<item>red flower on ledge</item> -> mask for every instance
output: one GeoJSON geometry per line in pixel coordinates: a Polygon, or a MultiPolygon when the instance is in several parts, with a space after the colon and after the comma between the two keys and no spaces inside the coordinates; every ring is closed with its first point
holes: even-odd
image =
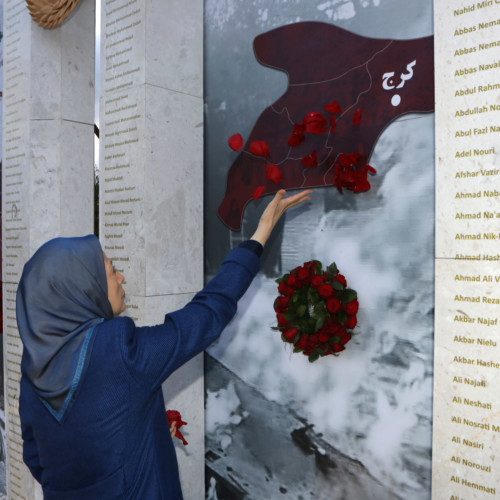
{"type": "Polygon", "coordinates": [[[175,436],[182,441],[184,445],[188,445],[188,442],[184,438],[182,434],[179,430],[179,428],[188,423],[183,421],[180,412],[173,410],[167,410],[166,412],[169,428],[175,421],[176,425],[176,431],[175,436]]]}

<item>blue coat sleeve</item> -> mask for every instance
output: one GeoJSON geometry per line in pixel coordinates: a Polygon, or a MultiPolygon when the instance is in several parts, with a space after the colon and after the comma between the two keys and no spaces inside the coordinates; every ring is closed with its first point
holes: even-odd
{"type": "Polygon", "coordinates": [[[37,447],[36,443],[31,426],[21,424],[22,428],[23,450],[23,460],[28,467],[31,473],[36,480],[41,483],[42,468],[40,464],[39,456],[37,447]]]}
{"type": "Polygon", "coordinates": [[[155,390],[177,368],[202,351],[217,338],[236,313],[238,301],[246,291],[260,267],[260,260],[254,252],[245,248],[236,248],[230,251],[216,275],[184,308],[166,315],[164,324],[151,327],[138,327],[125,333],[123,353],[125,362],[135,380],[142,385],[155,390]]]}

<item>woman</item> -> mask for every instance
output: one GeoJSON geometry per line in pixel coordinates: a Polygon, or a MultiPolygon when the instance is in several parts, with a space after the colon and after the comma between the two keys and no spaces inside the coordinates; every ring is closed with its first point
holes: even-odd
{"type": "Polygon", "coordinates": [[[267,206],[251,239],[229,253],[214,279],[181,310],[167,314],[163,324],[151,327],[137,327],[129,317],[116,317],[125,309],[123,283],[124,277],[115,270],[94,236],[79,238],[58,238],[43,245],[25,265],[17,293],[17,320],[23,346],[20,406],[24,460],[43,489],[45,500],[182,499],[175,452],[166,416],[161,384],[177,368],[207,347],[220,333],[236,312],[236,303],[246,290],[258,270],[260,253],[272,230],[285,210],[309,199],[307,190],[284,199],[285,191],[281,190],[267,206]]]}

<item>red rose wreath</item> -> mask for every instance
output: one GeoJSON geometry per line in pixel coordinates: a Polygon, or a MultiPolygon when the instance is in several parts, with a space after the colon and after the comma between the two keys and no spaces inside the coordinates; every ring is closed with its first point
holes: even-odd
{"type": "Polygon", "coordinates": [[[280,331],[283,342],[293,344],[295,353],[301,352],[308,357],[310,362],[316,361],[319,357],[339,353],[345,349],[345,344],[352,338],[352,331],[358,322],[356,316],[358,309],[357,292],[347,287],[345,277],[339,273],[335,263],[331,263],[324,272],[321,262],[313,260],[305,263],[277,280],[279,293],[274,303],[278,326],[273,328],[280,331]]]}

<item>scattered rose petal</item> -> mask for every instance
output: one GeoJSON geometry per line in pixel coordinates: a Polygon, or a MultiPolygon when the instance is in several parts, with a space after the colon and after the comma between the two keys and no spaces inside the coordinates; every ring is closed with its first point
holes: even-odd
{"type": "Polygon", "coordinates": [[[353,119],[353,126],[357,126],[361,123],[362,108],[358,108],[354,114],[353,119]]]}
{"type": "Polygon", "coordinates": [[[369,190],[371,186],[367,178],[368,173],[375,174],[376,170],[368,164],[359,163],[361,156],[359,153],[340,154],[334,165],[334,175],[333,184],[342,194],[342,188],[344,187],[351,190],[356,193],[365,192],[369,190]]]}
{"type": "Polygon", "coordinates": [[[320,135],[327,131],[326,124],[327,126],[327,121],[323,115],[317,112],[309,112],[304,118],[302,123],[305,129],[305,132],[310,133],[317,135],[320,135]]]}
{"type": "Polygon", "coordinates": [[[264,187],[263,185],[256,187],[253,193],[253,197],[254,201],[257,201],[263,193],[265,188],[264,187]]]}
{"type": "Polygon", "coordinates": [[[353,166],[357,163],[360,157],[360,154],[356,152],[352,152],[354,153],[344,153],[339,155],[338,160],[339,164],[344,167],[348,167],[353,166]]]}
{"type": "Polygon", "coordinates": [[[317,160],[317,153],[315,149],[312,153],[305,157],[301,159],[301,161],[302,165],[309,168],[314,167],[318,165],[317,160]]]}
{"type": "Polygon", "coordinates": [[[305,138],[304,132],[305,128],[302,124],[296,123],[294,125],[294,129],[289,139],[288,138],[288,143],[291,147],[295,147],[304,142],[305,138]]]}
{"type": "Polygon", "coordinates": [[[327,111],[330,114],[338,114],[342,112],[341,108],[337,101],[334,101],[324,107],[323,109],[327,111]]]}
{"type": "Polygon", "coordinates": [[[335,132],[336,128],[336,120],[335,116],[331,115],[330,117],[330,121],[331,125],[330,132],[332,134],[335,132]]]}
{"type": "Polygon", "coordinates": [[[274,164],[270,163],[267,163],[265,169],[266,167],[266,176],[267,180],[271,181],[277,184],[283,181],[283,174],[279,167],[274,164]]]}
{"type": "Polygon", "coordinates": [[[268,157],[270,156],[268,144],[264,141],[253,141],[250,145],[250,152],[255,155],[258,156],[264,157],[268,157]]]}
{"type": "Polygon", "coordinates": [[[233,135],[228,139],[228,143],[229,147],[235,151],[239,151],[242,148],[243,144],[243,140],[242,136],[238,133],[233,135]]]}

